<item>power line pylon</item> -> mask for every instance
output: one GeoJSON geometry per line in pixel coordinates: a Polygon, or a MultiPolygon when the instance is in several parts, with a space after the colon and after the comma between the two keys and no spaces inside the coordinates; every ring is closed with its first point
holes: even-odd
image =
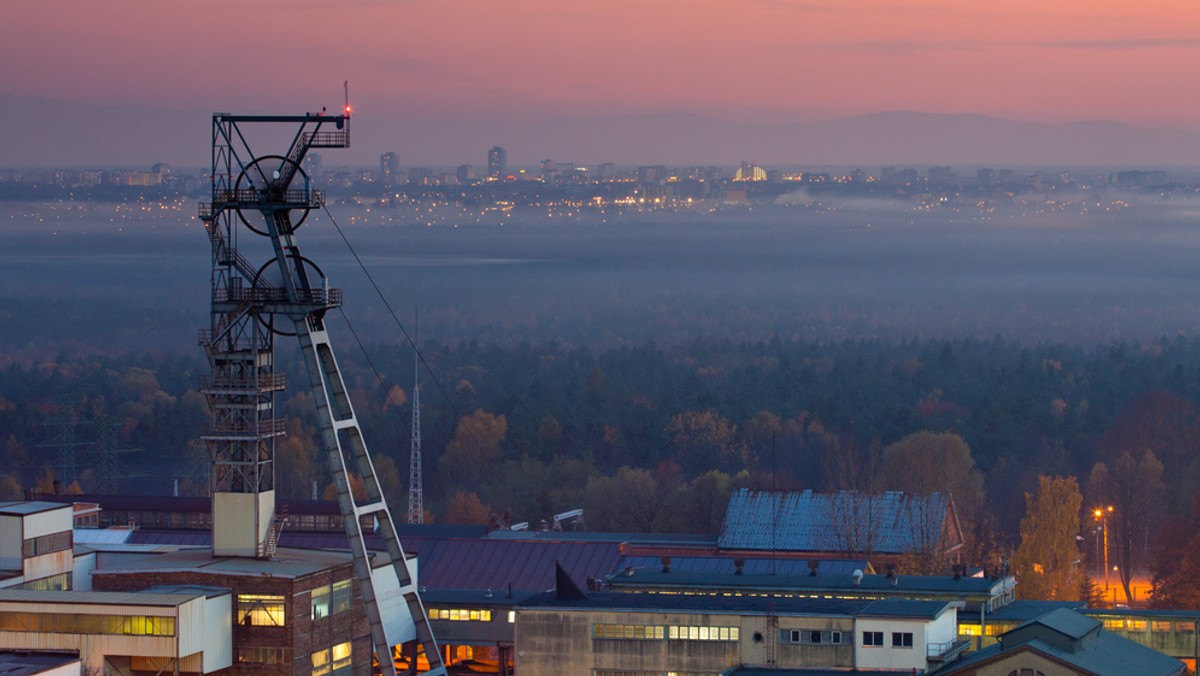
{"type": "Polygon", "coordinates": [[[282,375],[274,373],[274,335],[296,336],[306,365],[322,438],[344,522],[382,676],[395,676],[392,649],[399,641],[392,636],[407,627],[388,626],[383,615],[406,610],[416,637],[429,662],[429,674],[445,674],[444,665],[376,476],[323,320],[327,310],[341,306],[341,290],[330,288],[320,268],[301,254],[296,234],[311,210],[323,207],[324,199],[301,167],[311,148],[344,148],[349,146],[349,105],[343,114],[311,113],[299,116],[252,116],[214,113],[212,135],[212,201],[199,209],[212,249],[212,327],[200,336],[213,372],[200,381],[213,413],[211,431],[204,437],[213,457],[213,531],[214,555],[268,557],[283,522],[275,510],[274,440],[284,433],[283,421],[274,416],[274,397],[285,388],[282,375]],[[362,528],[362,519],[375,520],[399,587],[398,594],[378,595],[362,528]],[[299,125],[286,155],[257,155],[249,146],[249,128],[267,124],[299,125]],[[270,256],[262,266],[254,266],[240,251],[238,236],[260,235],[270,242],[270,256]],[[349,486],[352,472],[361,479],[367,496],[358,503],[349,486]]]}
{"type": "Polygon", "coordinates": [[[64,396],[57,399],[54,403],[55,410],[42,424],[52,430],[51,438],[37,446],[56,452],[56,463],[54,467],[57,471],[55,476],[63,490],[78,479],[78,453],[82,446],[85,451],[92,443],[78,440],[77,427],[85,423],[79,419],[76,407],[80,402],[78,398],[64,396]]]}

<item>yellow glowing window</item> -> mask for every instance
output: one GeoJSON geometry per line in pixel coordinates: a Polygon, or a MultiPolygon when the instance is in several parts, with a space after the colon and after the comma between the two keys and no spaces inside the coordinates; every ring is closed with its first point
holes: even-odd
{"type": "Polygon", "coordinates": [[[347,673],[352,665],[352,645],[349,641],[332,646],[332,661],[333,674],[338,675],[338,674],[347,673]]]}
{"type": "Polygon", "coordinates": [[[323,676],[330,673],[331,668],[331,662],[330,649],[313,652],[311,656],[312,671],[311,672],[312,676],[323,676]]]}
{"type": "Polygon", "coordinates": [[[1167,633],[1171,631],[1171,622],[1167,621],[1153,621],[1151,624],[1151,631],[1157,633],[1167,633]]]}
{"type": "Polygon", "coordinates": [[[1131,619],[1126,621],[1126,627],[1128,631],[1146,632],[1147,627],[1147,622],[1144,620],[1137,620],[1131,619]]]}
{"type": "Polygon", "coordinates": [[[285,608],[284,597],[279,595],[238,594],[237,611],[238,622],[245,626],[285,626],[285,608]]]}
{"type": "Polygon", "coordinates": [[[1125,631],[1125,620],[1120,618],[1107,618],[1103,620],[1103,627],[1108,630],[1113,631],[1125,631]]]}

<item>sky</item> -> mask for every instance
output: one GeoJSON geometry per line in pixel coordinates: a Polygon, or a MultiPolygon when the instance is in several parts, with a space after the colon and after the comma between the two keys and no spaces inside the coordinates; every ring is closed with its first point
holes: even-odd
{"type": "Polygon", "coordinates": [[[1194,0],[1009,0],[1005,2],[946,0],[328,0],[41,0],[6,3],[0,33],[0,93],[88,104],[142,105],[177,110],[291,110],[340,105],[346,79],[355,109],[403,119],[528,120],[686,112],[727,120],[806,121],[898,110],[946,113],[977,113],[1033,123],[1099,120],[1200,131],[1200,90],[1193,82],[1200,59],[1200,4],[1194,0]]]}

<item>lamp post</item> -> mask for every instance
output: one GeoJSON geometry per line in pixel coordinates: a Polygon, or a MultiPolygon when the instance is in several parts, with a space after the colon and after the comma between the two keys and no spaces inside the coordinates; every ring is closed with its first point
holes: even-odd
{"type": "Polygon", "coordinates": [[[1109,516],[1114,512],[1114,507],[1110,505],[1105,507],[1098,507],[1094,509],[1093,515],[1096,521],[1099,525],[1097,533],[1098,541],[1102,534],[1103,542],[1103,551],[1102,556],[1098,556],[1098,565],[1102,559],[1104,571],[1104,580],[1106,593],[1109,588],[1108,540],[1107,527],[1107,523],[1109,516]]]}

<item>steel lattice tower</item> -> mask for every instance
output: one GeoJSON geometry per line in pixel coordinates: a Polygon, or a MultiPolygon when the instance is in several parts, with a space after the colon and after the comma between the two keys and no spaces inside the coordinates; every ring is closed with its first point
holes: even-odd
{"type": "Polygon", "coordinates": [[[444,665],[380,488],[323,320],[327,310],[341,306],[341,290],[331,289],[319,267],[301,255],[296,233],[312,209],[323,207],[323,194],[313,188],[301,166],[310,148],[348,148],[349,105],[343,115],[251,116],[214,113],[212,135],[212,201],[199,209],[212,249],[212,326],[199,337],[213,369],[200,383],[212,410],[212,427],[204,438],[212,456],[214,555],[271,557],[284,519],[275,512],[275,440],[284,433],[284,423],[274,415],[274,396],[284,389],[283,376],[274,372],[274,335],[296,336],[300,344],[318,416],[318,420],[382,675],[394,676],[392,648],[401,642],[389,636],[383,613],[407,612],[416,641],[424,650],[432,674],[445,674],[444,665]],[[362,520],[373,520],[383,540],[398,589],[380,599],[365,543],[362,520]],[[255,155],[242,128],[265,124],[299,125],[286,155],[255,155]],[[257,268],[238,249],[240,228],[269,240],[270,256],[257,268]],[[350,490],[351,473],[361,478],[367,496],[359,503],[350,490]]]}
{"type": "Polygon", "coordinates": [[[411,524],[424,524],[421,435],[420,418],[419,371],[420,359],[419,354],[414,347],[414,381],[412,403],[412,420],[409,477],[409,488],[407,522],[411,524]]]}

